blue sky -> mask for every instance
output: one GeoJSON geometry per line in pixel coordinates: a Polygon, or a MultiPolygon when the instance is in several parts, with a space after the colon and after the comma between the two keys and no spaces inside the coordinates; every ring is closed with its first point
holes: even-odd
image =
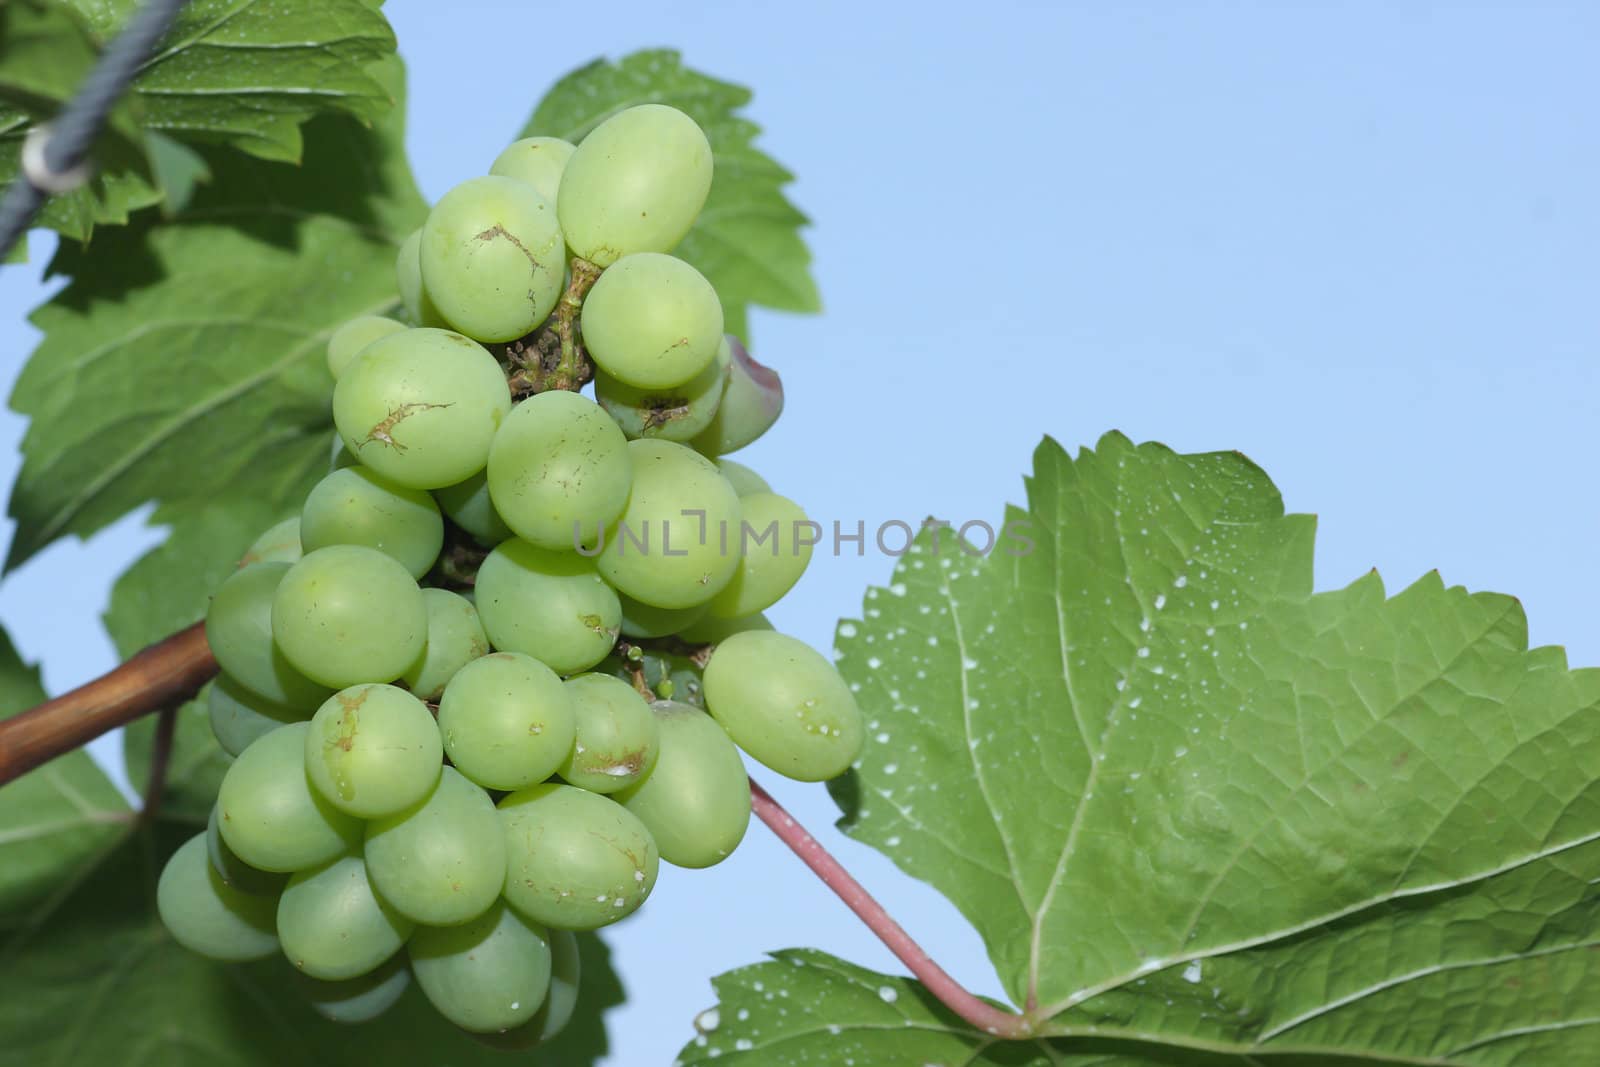
{"type": "MultiPolygon", "coordinates": [[[[1518,594],[1537,643],[1566,643],[1576,666],[1600,661],[1595,351],[1600,347],[1600,77],[1592,60],[1600,7],[1589,3],[1157,3],[925,5],[608,4],[592,13],[570,6],[400,0],[387,5],[412,71],[411,152],[429,197],[486,168],[550,81],[593,56],[672,44],[696,67],[754,87],[764,146],[799,175],[792,196],[817,224],[809,233],[826,312],[814,318],[756,313],[752,351],[785,374],[790,407],[777,430],[740,455],[823,522],[997,519],[1044,433],[1074,448],[1113,428],[1187,451],[1238,448],[1266,467],[1293,510],[1319,513],[1318,587],[1338,587],[1376,565],[1396,589],[1436,566],[1449,583],[1518,594]]],[[[650,903],[611,938],[634,1000],[613,1016],[614,1064],[665,1063],[711,996],[706,978],[775,948],[810,944],[889,970],[894,962],[762,829],[731,862],[709,872],[666,870],[650,903]]],[[[83,681],[112,664],[97,618],[110,578],[157,537],[129,519],[90,541],[57,545],[0,585],[0,618],[55,691],[83,681]]],[[[830,830],[833,808],[821,787],[768,783],[950,969],[983,991],[997,991],[979,940],[939,896],[830,830]]],[[[824,650],[838,616],[857,614],[865,585],[887,580],[889,559],[821,556],[774,619],[824,650]]],[[[0,288],[0,359],[11,377],[34,339],[20,317],[42,295],[36,266],[6,269],[0,288]]],[[[22,421],[0,417],[0,466],[9,481],[22,421]]]]}

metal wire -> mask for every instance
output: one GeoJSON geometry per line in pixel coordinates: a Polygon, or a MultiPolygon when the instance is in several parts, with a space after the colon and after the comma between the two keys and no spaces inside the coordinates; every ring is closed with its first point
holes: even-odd
{"type": "MultiPolygon", "coordinates": [[[[161,39],[168,31],[187,0],[148,0],[113,40],[75,94],[52,123],[39,157],[50,176],[66,175],[85,163],[88,153],[110,112],[161,39]]],[[[0,261],[4,260],[43,205],[47,194],[24,169],[0,201],[0,261]]]]}

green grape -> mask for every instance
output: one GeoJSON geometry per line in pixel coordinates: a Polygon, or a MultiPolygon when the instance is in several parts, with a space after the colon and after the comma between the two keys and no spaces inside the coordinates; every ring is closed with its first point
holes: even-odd
{"type": "Polygon", "coordinates": [[[680,444],[641,439],[627,445],[634,472],[634,485],[618,527],[612,531],[598,557],[598,572],[618,591],[644,603],[665,608],[686,608],[709,601],[731,580],[738,565],[738,546],[741,512],[738,496],[710,461],[680,444]]]}
{"type": "Polygon", "coordinates": [[[454,328],[482,342],[507,342],[524,336],[544,321],[554,307],[563,287],[565,266],[565,245],[557,222],[555,208],[526,183],[515,179],[493,175],[466,180],[449,190],[430,211],[422,230],[419,257],[423,284],[436,309],[454,328]]]}
{"type": "Polygon", "coordinates": [[[517,404],[496,435],[488,458],[487,481],[494,508],[518,537],[544,548],[568,550],[597,541],[603,528],[615,520],[627,504],[632,475],[625,436],[605,413],[585,396],[557,389],[535,395],[517,404]]]}
{"type": "Polygon", "coordinates": [[[557,204],[559,186],[565,166],[575,150],[575,145],[555,137],[530,137],[516,140],[498,156],[489,169],[490,174],[516,179],[529,185],[552,207],[557,204]]]}
{"type": "Polygon", "coordinates": [[[378,892],[401,913],[420,923],[442,926],[464,923],[488,910],[502,891],[506,867],[505,839],[492,801],[484,791],[453,768],[447,766],[431,795],[409,808],[367,825],[364,854],[369,875],[378,892]]]}
{"type": "Polygon", "coordinates": [[[653,771],[641,782],[616,795],[618,800],[644,823],[656,840],[664,860],[680,867],[702,868],[714,865],[731,855],[746,833],[751,810],[748,779],[737,749],[718,724],[703,711],[678,702],[658,702],[653,708],[660,726],[660,753],[653,771]]]}
{"type": "Polygon", "coordinates": [[[300,986],[313,1010],[333,1022],[348,1024],[366,1022],[381,1016],[398,1001],[410,984],[411,974],[405,954],[397,953],[375,971],[355,978],[338,981],[322,981],[298,972],[300,986]]]}
{"type": "Polygon", "coordinates": [[[689,230],[705,202],[712,181],[713,159],[708,140],[693,119],[674,108],[648,103],[621,111],[592,130],[572,155],[563,174],[558,207],[561,228],[574,254],[606,268],[626,254],[648,251],[665,252],[674,247],[689,230]]]}
{"type": "Polygon", "coordinates": [[[654,765],[659,749],[659,726],[642,696],[629,684],[611,676],[593,673],[574,677],[564,682],[576,712],[576,730],[574,748],[559,768],[560,777],[569,784],[600,794],[614,793],[645,777],[654,765]]]}
{"type": "Polygon", "coordinates": [[[729,338],[732,358],[721,399],[714,415],[706,429],[692,440],[693,447],[706,454],[719,456],[736,451],[755,441],[775,424],[784,407],[784,393],[781,380],[777,372],[755,361],[737,339],[729,338]]]}
{"type": "Polygon", "coordinates": [[[436,503],[427,492],[395,484],[369,468],[358,466],[334,471],[323,478],[307,495],[300,521],[301,539],[305,552],[335,544],[361,545],[381,551],[399,561],[417,579],[426,574],[437,558],[443,543],[443,521],[436,503]]]}
{"type": "Polygon", "coordinates": [[[333,695],[313,716],[305,741],[305,771],[315,789],[336,808],[362,819],[380,818],[409,807],[430,794],[438,780],[444,751],[438,727],[427,706],[408,691],[384,683],[351,686],[333,695]]]}
{"type": "Polygon", "coordinates": [[[238,756],[257,738],[283,725],[309,719],[312,710],[280,705],[265,699],[243,687],[226,675],[220,675],[211,685],[207,699],[211,727],[220,747],[230,756],[238,756]]]}
{"type": "MultiPolygon", "coordinates": [[[[329,472],[360,465],[360,462],[345,444],[336,431],[333,435],[329,466],[329,472]]],[[[298,523],[298,515],[295,519],[298,523]]]]}
{"type": "Polygon", "coordinates": [[[397,679],[423,652],[427,634],[427,611],[420,589],[401,563],[375,549],[352,545],[333,545],[310,552],[284,575],[271,605],[271,629],[278,648],[293,666],[323,684],[335,687],[397,679]]]}
{"type": "Polygon", "coordinates": [[[241,568],[260,562],[277,562],[290,563],[297,562],[302,554],[299,516],[295,515],[282,520],[265,530],[251,545],[237,565],[241,568]]]}
{"type": "Polygon", "coordinates": [[[645,390],[675,389],[686,385],[715,363],[723,328],[722,304],[714,288],[694,267],[672,256],[647,251],[626,256],[604,271],[584,300],[581,316],[582,335],[588,352],[598,369],[617,381],[645,390]]]}
{"type": "Polygon", "coordinates": [[[207,856],[204,832],[189,839],[170,857],[162,871],[157,888],[158,913],[164,925],[178,943],[192,951],[217,960],[240,962],[265,958],[275,953],[278,947],[273,920],[275,901],[271,898],[247,894],[229,886],[213,868],[207,856]]]}
{"type": "Polygon", "coordinates": [[[367,345],[381,337],[407,328],[404,324],[389,318],[371,315],[364,315],[348,321],[333,332],[327,345],[327,364],[333,378],[337,379],[345,368],[367,345]]]}
{"type": "Polygon", "coordinates": [[[498,806],[506,834],[508,867],[504,893],[506,901],[524,916],[553,927],[570,930],[590,930],[618,921],[637,909],[651,893],[657,875],[659,858],[655,842],[642,822],[610,798],[568,785],[545,783],[514,792],[502,799],[498,806]]]}
{"type": "Polygon", "coordinates": [[[686,608],[660,608],[637,601],[630,597],[619,595],[622,615],[620,627],[622,635],[638,639],[646,639],[662,637],[677,633],[685,627],[691,625],[706,613],[707,607],[704,603],[686,608]]]}
{"type": "Polygon", "coordinates": [[[418,927],[407,948],[416,981],[430,1002],[447,1020],[472,1033],[492,1033],[509,1030],[528,1022],[539,1011],[549,991],[552,968],[550,933],[541,925],[528,920],[497,900],[489,910],[466,924],[447,927],[418,927]]]}
{"type": "Polygon", "coordinates": [[[688,442],[710,425],[722,398],[728,365],[722,356],[727,350],[725,342],[715,359],[693,378],[681,386],[669,389],[639,389],[597,371],[595,379],[596,400],[630,439],[653,437],[682,442],[688,442]]]}
{"type": "Polygon", "coordinates": [[[304,721],[279,728],[253,742],[226,771],[217,798],[220,837],[241,860],[262,871],[291,872],[322,864],[353,847],[362,838],[361,822],[337,809],[312,788],[304,769],[305,742],[312,726],[304,721]]]}
{"type": "Polygon", "coordinates": [[[548,994],[538,1012],[528,1021],[513,1029],[492,1033],[471,1035],[483,1044],[505,1051],[521,1051],[535,1047],[558,1036],[572,1018],[579,998],[581,974],[581,954],[577,936],[570,930],[548,929],[551,964],[551,975],[548,994]]]}
{"type": "Polygon", "coordinates": [[[488,653],[490,646],[474,604],[457,593],[435,588],[424,588],[422,592],[428,614],[428,634],[424,653],[402,677],[410,691],[423,701],[436,702],[453,675],[468,663],[488,653]]]}
{"type": "Polygon", "coordinates": [[[434,490],[433,495],[441,510],[454,522],[482,545],[491,548],[512,537],[513,533],[496,510],[490,496],[486,469],[461,482],[434,490]]]}
{"type": "Polygon", "coordinates": [[[276,896],[287,882],[287,874],[280,872],[268,872],[252,867],[239,858],[221,837],[216,805],[212,805],[204,837],[209,861],[213,869],[227,886],[239,892],[253,896],[276,896]]]}
{"type": "Polygon", "coordinates": [[[422,231],[420,227],[411,233],[401,245],[396,264],[398,290],[411,322],[421,327],[442,327],[446,325],[423,286],[420,262],[420,247],[422,231]]]}
{"type": "Polygon", "coordinates": [[[320,867],[295,873],[278,901],[277,928],[285,955],[297,969],[312,977],[328,981],[348,980],[373,972],[393,956],[411,935],[415,925],[376,895],[370,881],[361,854],[351,852],[320,867]]]}
{"type": "Polygon", "coordinates": [[[804,573],[812,557],[812,544],[801,531],[815,532],[803,510],[795,503],[773,492],[747,494],[740,497],[742,517],[739,566],[732,580],[709,603],[709,614],[716,617],[737,618],[755,614],[775,604],[790,591],[804,573]]]}
{"type": "Polygon", "coordinates": [[[733,634],[748,631],[770,631],[774,629],[772,624],[762,613],[738,618],[723,619],[708,615],[682,631],[679,636],[689,644],[716,645],[733,634]]]}
{"type": "Polygon", "coordinates": [[[291,707],[319,705],[331,688],[313,681],[295,667],[273,640],[272,611],[277,589],[294,564],[263,561],[236,571],[223,581],[212,598],[205,620],[206,639],[223,673],[240,686],[272,704],[291,707]]]}
{"type": "Polygon", "coordinates": [[[802,781],[820,781],[841,775],[859,755],[864,738],[861,714],[847,684],[827,659],[797,639],[775,632],[749,631],[730,636],[716,646],[704,673],[707,708],[737,744],[758,761],[781,774],[802,781]]]}
{"type": "Polygon", "coordinates": [[[572,701],[556,673],[540,661],[522,653],[498,652],[475,660],[458,671],[447,686],[439,704],[438,723],[450,760],[465,777],[486,789],[509,790],[541,782],[552,774],[572,750],[576,726],[572,701]]]}
{"type": "Polygon", "coordinates": [[[605,658],[614,645],[622,615],[617,593],[600,578],[593,561],[574,554],[542,548],[514,538],[496,547],[480,565],[474,587],[478,610],[486,633],[496,649],[533,655],[561,675],[588,669],[605,658]]]}
{"type": "Polygon", "coordinates": [[[365,464],[396,483],[418,489],[432,489],[460,482],[485,467],[492,438],[511,407],[510,391],[501,367],[485,349],[461,334],[439,329],[414,329],[381,338],[365,349],[338,380],[333,395],[334,421],[347,447],[365,464]]]}
{"type": "Polygon", "coordinates": [[[741,498],[754,493],[771,492],[771,487],[763,477],[746,465],[724,458],[719,458],[714,461],[718,469],[734,488],[736,492],[741,498]]]}

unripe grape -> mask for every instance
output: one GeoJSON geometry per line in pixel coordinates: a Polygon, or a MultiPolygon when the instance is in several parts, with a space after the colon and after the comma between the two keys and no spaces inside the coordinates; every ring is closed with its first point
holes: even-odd
{"type": "Polygon", "coordinates": [[[748,779],[736,747],[719,725],[702,710],[671,701],[653,705],[660,729],[660,752],[656,764],[644,781],[617,794],[617,799],[649,828],[665,861],[684,868],[710,867],[731,855],[746,833],[751,809],[748,779]]]}
{"type": "Polygon", "coordinates": [[[158,914],[170,934],[183,947],[213,959],[238,962],[267,958],[278,950],[273,918],[276,901],[270,897],[252,896],[230,887],[212,867],[207,857],[204,833],[191,837],[166,861],[157,886],[158,914]]]}
{"type": "Polygon", "coordinates": [[[445,767],[433,793],[409,808],[367,825],[364,855],[371,880],[384,899],[414,921],[437,926],[465,923],[486,911],[497,900],[504,883],[506,864],[505,840],[493,802],[484,791],[452,767],[445,767]]]}
{"type": "Polygon", "coordinates": [[[397,283],[402,302],[413,325],[424,327],[445,327],[446,323],[433,304],[423,285],[420,263],[420,247],[422,231],[420,228],[411,233],[401,244],[396,263],[397,283]]]}
{"type": "Polygon", "coordinates": [[[427,612],[420,588],[401,564],[375,549],[351,545],[334,545],[312,551],[290,568],[277,586],[271,609],[271,630],[278,647],[293,666],[324,685],[341,687],[364,682],[381,682],[400,677],[422,653],[427,633],[427,612]]]}
{"type": "Polygon", "coordinates": [[[253,742],[226,771],[218,795],[219,830],[224,843],[245,862],[261,871],[290,872],[320,865],[360,843],[362,823],[336,808],[312,788],[304,768],[305,740],[311,724],[297,723],[279,728],[253,742]]]}
{"type": "Polygon", "coordinates": [[[218,744],[228,755],[236,757],[257,738],[283,725],[307,720],[314,711],[313,707],[298,708],[271,702],[250,691],[226,675],[219,675],[212,683],[207,696],[208,709],[211,727],[218,744]]]}
{"type": "Polygon", "coordinates": [[[214,804],[208,817],[205,839],[206,853],[213,869],[231,889],[253,896],[276,896],[287,882],[287,873],[262,871],[247,864],[239,858],[221,837],[218,819],[217,808],[214,804]]]}
{"type": "Polygon", "coordinates": [[[707,708],[737,744],[758,761],[781,774],[802,781],[820,781],[841,775],[858,756],[865,736],[860,713],[848,686],[827,659],[797,639],[776,632],[748,631],[728,637],[716,646],[704,673],[707,708]]]}
{"type": "Polygon", "coordinates": [[[485,467],[492,439],[511,406],[510,391],[500,365],[485,349],[461,334],[439,329],[415,329],[382,337],[365,348],[336,383],[333,399],[333,417],[345,444],[362,463],[400,485],[430,490],[460,482],[485,467]]]}
{"type": "Polygon", "coordinates": [[[714,462],[719,470],[734,488],[736,492],[741,498],[754,493],[771,492],[771,487],[761,475],[746,465],[724,458],[717,458],[714,462]]]}
{"type": "Polygon", "coordinates": [[[752,630],[757,631],[772,631],[775,627],[762,613],[738,618],[723,619],[707,615],[691,626],[685,628],[679,635],[683,640],[691,644],[717,644],[734,634],[752,630]]]}
{"type": "Polygon", "coordinates": [[[803,534],[813,533],[803,510],[795,503],[773,492],[747,494],[740,497],[742,515],[739,566],[732,580],[708,603],[709,614],[716,617],[737,618],[758,613],[775,604],[795,585],[809,564],[812,554],[811,540],[803,534]]]}
{"type": "Polygon", "coordinates": [[[311,1008],[330,1021],[346,1024],[366,1022],[379,1017],[397,1002],[410,984],[411,972],[405,955],[398,953],[376,970],[356,978],[339,981],[322,981],[298,972],[300,986],[311,1008]]]}
{"type": "Polygon", "coordinates": [[[615,520],[627,505],[632,475],[626,439],[619,428],[595,403],[578,394],[557,389],[532,396],[515,406],[497,433],[488,458],[487,481],[494,508],[518,537],[541,547],[564,550],[597,543],[601,530],[615,520]]]}
{"type": "Polygon", "coordinates": [[[675,634],[705,615],[707,607],[704,603],[686,608],[661,608],[646,604],[629,597],[618,595],[622,613],[620,628],[624,636],[640,639],[657,638],[675,634]]]}
{"type": "Polygon", "coordinates": [[[433,490],[433,495],[441,510],[453,521],[481,545],[491,548],[514,535],[494,506],[489,492],[486,469],[461,482],[433,490]]]}
{"type": "Polygon", "coordinates": [[[522,337],[542,323],[554,307],[564,283],[565,247],[554,209],[528,183],[493,175],[466,180],[448,191],[431,210],[422,230],[419,258],[423,284],[436,309],[450,325],[475,340],[504,343],[522,337]]]}
{"type": "Polygon", "coordinates": [[[238,566],[242,568],[259,562],[279,562],[290,563],[297,562],[303,553],[300,537],[300,520],[298,514],[279,521],[259,535],[240,559],[238,566]]]}
{"type": "Polygon", "coordinates": [[[646,698],[652,701],[674,700],[702,707],[700,672],[692,660],[685,656],[644,649],[634,645],[624,654],[615,653],[597,666],[596,672],[627,682],[632,687],[640,683],[652,694],[646,698]]]}
{"type": "Polygon", "coordinates": [[[736,451],[755,441],[775,424],[784,407],[784,394],[781,380],[777,372],[755,361],[740,341],[730,338],[732,360],[720,404],[708,427],[693,440],[693,447],[708,455],[719,456],[736,451]]]}
{"type": "Polygon", "coordinates": [[[371,973],[392,957],[410,937],[415,925],[375,894],[359,852],[339,857],[318,868],[296,872],[278,901],[277,928],[285,955],[298,970],[322,980],[347,980],[371,973]]]}
{"type": "Polygon", "coordinates": [[[334,471],[324,477],[308,494],[300,519],[301,542],[306,552],[336,544],[361,545],[381,551],[400,562],[416,579],[425,575],[435,562],[443,544],[443,521],[436,503],[427,492],[395,484],[369,468],[358,466],[334,471]]]}
{"type": "Polygon", "coordinates": [[[575,149],[573,144],[558,138],[541,136],[519,139],[502,151],[489,168],[489,174],[512,178],[528,184],[553,208],[558,202],[558,191],[563,172],[575,149]]]}
{"type": "Polygon", "coordinates": [[[685,385],[715,362],[723,328],[723,311],[716,290],[694,267],[672,256],[650,252],[625,256],[602,273],[584,300],[581,316],[582,336],[588,352],[598,369],[617,381],[644,390],[674,389],[685,385]]]}
{"type": "Polygon", "coordinates": [[[273,639],[272,608],[279,586],[293,565],[286,563],[259,563],[234,572],[218,588],[207,611],[205,626],[207,641],[223,672],[240,686],[268,702],[283,707],[314,706],[324,700],[332,688],[312,680],[293,665],[273,639]]]}
{"type": "Polygon", "coordinates": [[[636,910],[646,900],[656,880],[659,859],[654,841],[639,819],[607,797],[568,785],[546,783],[521,790],[502,799],[498,805],[507,840],[508,870],[504,894],[508,903],[527,918],[566,930],[590,930],[615,922],[636,910]]]}
{"type": "Polygon", "coordinates": [[[543,1004],[533,1018],[513,1029],[492,1033],[472,1033],[473,1038],[486,1045],[504,1051],[521,1051],[533,1048],[556,1037],[571,1020],[579,997],[581,974],[581,955],[577,935],[570,931],[551,928],[548,932],[551,961],[551,974],[549,991],[543,1004]]]}
{"type": "Polygon", "coordinates": [[[407,329],[404,324],[386,317],[371,315],[364,315],[348,321],[335,330],[330,336],[327,348],[327,364],[333,378],[337,379],[350,362],[369,344],[381,337],[407,329]]]}
{"type": "Polygon", "coordinates": [[[629,438],[654,437],[681,442],[689,441],[708,427],[722,398],[728,367],[719,350],[719,357],[686,384],[672,389],[639,389],[597,371],[595,382],[596,400],[629,438]]]}
{"type": "Polygon", "coordinates": [[[741,513],[737,495],[711,462],[685,446],[663,441],[641,440],[628,443],[628,451],[633,467],[633,487],[618,527],[610,532],[598,559],[599,573],[618,591],[642,602],[664,608],[687,608],[710,600],[730,581],[738,564],[738,538],[741,513]]]}
{"type": "Polygon", "coordinates": [[[422,701],[436,702],[450,679],[465,665],[490,652],[490,645],[474,605],[461,595],[438,588],[424,588],[422,592],[427,612],[427,639],[423,655],[400,677],[408,689],[422,701]]]}
{"type": "Polygon", "coordinates": [[[514,538],[497,546],[479,567],[474,588],[479,615],[491,643],[499,650],[524,653],[540,660],[561,675],[587,670],[606,657],[614,645],[622,616],[617,594],[597,573],[594,561],[570,552],[553,551],[514,538]]]}
{"type": "Polygon", "coordinates": [[[713,159],[709,142],[695,121],[677,109],[655,103],[628,108],[603,122],[585,137],[564,168],[558,205],[561,227],[574,254],[605,268],[631,252],[669,252],[688,231],[705,202],[712,181],[713,159]]]}
{"type": "Polygon", "coordinates": [[[645,777],[654,765],[659,749],[659,727],[646,701],[631,685],[608,675],[594,673],[575,676],[564,683],[573,700],[576,722],[575,742],[571,752],[559,769],[560,777],[569,784],[600,794],[614,793],[645,777]]]}
{"type": "Polygon", "coordinates": [[[305,770],[314,788],[337,808],[362,819],[381,818],[411,806],[429,794],[439,779],[443,749],[437,725],[427,706],[407,691],[384,683],[352,686],[334,694],[315,714],[304,742],[305,770]]]}
{"type": "Polygon", "coordinates": [[[501,651],[476,660],[459,670],[443,692],[438,711],[438,725],[452,763],[462,774],[483,788],[509,790],[537,783],[549,777],[571,752],[575,734],[575,717],[571,698],[554,671],[529,655],[501,651]]]}
{"type": "Polygon", "coordinates": [[[550,934],[543,926],[520,915],[500,901],[495,903],[487,912],[466,924],[448,927],[418,927],[409,943],[408,953],[418,985],[438,1012],[458,1027],[473,1033],[495,1033],[523,1025],[539,1011],[548,993],[551,974],[550,934]]]}

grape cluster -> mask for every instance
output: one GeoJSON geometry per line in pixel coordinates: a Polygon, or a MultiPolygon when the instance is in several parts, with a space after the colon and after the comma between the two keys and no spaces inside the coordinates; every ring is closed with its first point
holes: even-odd
{"type": "Polygon", "coordinates": [[[675,108],[647,104],[615,114],[576,146],[550,138],[525,138],[442,197],[400,251],[396,275],[408,322],[364,315],[332,333],[327,352],[339,440],[331,470],[311,491],[300,513],[266,530],[213,596],[205,631],[222,671],[208,695],[212,729],[231,763],[207,828],[173,854],[158,883],[159,914],[178,942],[230,962],[282,954],[304,975],[311,1003],[328,1018],[355,1023],[383,1013],[413,980],[441,1014],[462,1029],[519,1047],[552,1036],[570,1018],[577,992],[578,948],[574,935],[627,917],[651,894],[660,861],[695,869],[726,859],[745,835],[752,805],[739,751],[792,778],[818,782],[846,770],[862,745],[861,717],[847,686],[821,654],[775,631],[760,614],[794,586],[810,559],[804,512],[746,467],[720,457],[760,437],[782,410],[782,384],[723,331],[723,308],[710,282],[671,252],[702,209],[712,178],[712,154],[701,128],[675,108]],[[579,391],[592,370],[595,400],[579,391]]]}

